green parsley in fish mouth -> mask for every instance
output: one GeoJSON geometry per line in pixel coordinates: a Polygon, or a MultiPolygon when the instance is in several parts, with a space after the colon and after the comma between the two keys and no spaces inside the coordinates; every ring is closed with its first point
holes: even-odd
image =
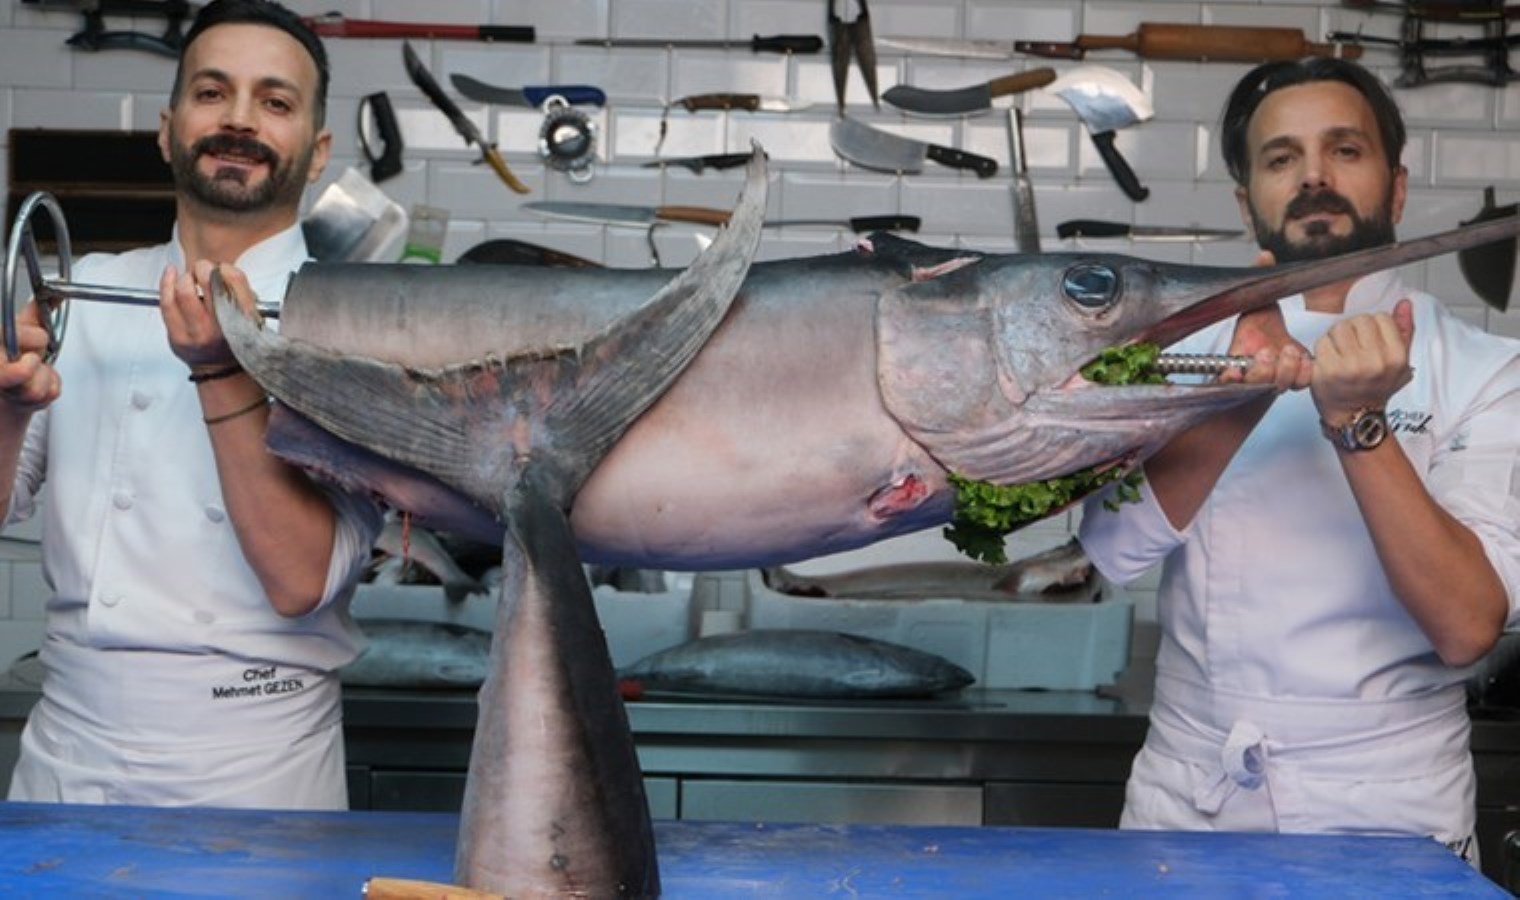
{"type": "MultiPolygon", "coordinates": [[[[943,533],[964,555],[987,563],[1006,564],[1005,536],[1029,523],[1047,517],[1113,481],[1123,479],[1113,498],[1105,505],[1116,510],[1117,503],[1138,501],[1142,473],[1123,465],[1107,464],[1059,477],[1018,485],[1005,486],[968,479],[951,472],[950,481],[957,491],[951,525],[943,533]]],[[[1166,383],[1166,376],[1154,367],[1162,348],[1150,342],[1107,348],[1081,369],[1081,376],[1091,383],[1105,385],[1150,384],[1166,383]]]]}
{"type": "Polygon", "coordinates": [[[1165,374],[1155,368],[1155,364],[1161,353],[1161,347],[1152,343],[1138,343],[1106,348],[1099,355],[1080,370],[1083,378],[1095,384],[1110,385],[1145,384],[1158,384],[1167,382],[1165,374]]]}

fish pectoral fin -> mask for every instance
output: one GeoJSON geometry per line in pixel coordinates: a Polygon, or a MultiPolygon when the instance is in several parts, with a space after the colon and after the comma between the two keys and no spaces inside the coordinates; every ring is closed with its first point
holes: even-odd
{"type": "Polygon", "coordinates": [[[215,307],[225,337],[236,358],[273,397],[338,437],[435,476],[454,486],[466,481],[476,453],[471,449],[475,426],[467,400],[481,379],[492,382],[489,364],[453,368],[440,373],[425,373],[366,357],[339,354],[303,341],[288,339],[262,327],[237,310],[230,295],[214,288],[215,307]]]}

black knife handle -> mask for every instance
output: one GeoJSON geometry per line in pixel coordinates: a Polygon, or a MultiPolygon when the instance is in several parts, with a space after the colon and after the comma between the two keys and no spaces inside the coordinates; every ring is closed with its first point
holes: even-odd
{"type": "Polygon", "coordinates": [[[527,43],[533,43],[536,39],[536,31],[534,26],[513,26],[479,25],[479,39],[485,41],[497,41],[527,43]]]}
{"type": "Polygon", "coordinates": [[[361,151],[371,166],[371,180],[376,184],[400,173],[403,167],[402,162],[403,140],[395,114],[387,94],[382,91],[364,96],[359,103],[360,120],[358,134],[361,151]],[[372,113],[382,149],[378,156],[373,152],[364,127],[364,117],[367,110],[372,113]]]}
{"type": "Polygon", "coordinates": [[[853,217],[849,219],[851,230],[857,233],[862,233],[880,231],[901,231],[918,232],[921,222],[920,217],[905,215],[886,215],[880,216],[853,217]]]}
{"type": "Polygon", "coordinates": [[[931,144],[927,148],[927,157],[939,163],[953,168],[973,170],[979,178],[987,178],[996,174],[998,167],[996,160],[953,148],[931,144]]]}
{"type": "Polygon", "coordinates": [[[1137,202],[1145,200],[1149,194],[1149,189],[1141,185],[1133,170],[1114,144],[1115,133],[1111,131],[1092,134],[1092,139],[1100,154],[1121,189],[1130,199],[1137,202]]]}
{"type": "Polygon", "coordinates": [[[756,52],[765,51],[783,53],[815,53],[821,51],[823,44],[822,39],[815,35],[783,35],[763,36],[756,34],[751,41],[751,49],[756,52]]]}
{"type": "Polygon", "coordinates": [[[1130,234],[1131,227],[1128,223],[1083,219],[1063,221],[1057,225],[1057,234],[1059,238],[1086,237],[1123,237],[1130,234]]]}
{"type": "Polygon", "coordinates": [[[1021,41],[1015,41],[1014,46],[1015,51],[1025,54],[1049,58],[1070,59],[1083,59],[1086,51],[1076,43],[1021,41]]]}

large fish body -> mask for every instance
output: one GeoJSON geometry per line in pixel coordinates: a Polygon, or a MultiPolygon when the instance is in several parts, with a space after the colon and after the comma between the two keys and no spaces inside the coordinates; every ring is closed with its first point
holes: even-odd
{"type": "MultiPolygon", "coordinates": [[[[951,511],[942,467],[889,415],[877,384],[876,309],[880,296],[947,262],[978,255],[920,245],[880,235],[868,251],[752,266],[728,316],[677,381],[630,427],[576,496],[572,524],[584,561],[670,569],[720,569],[852,547],[941,522],[951,511]]],[[[578,344],[645,302],[671,277],[671,272],[530,268],[324,265],[299,272],[286,296],[280,331],[339,351],[428,369],[538,348],[578,344]]],[[[337,465],[439,529],[499,544],[502,525],[493,511],[363,451],[344,447],[337,465]]],[[[282,412],[270,438],[273,446],[298,458],[311,452],[312,436],[282,412]]]]}
{"type": "Polygon", "coordinates": [[[1024,483],[1100,465],[1131,466],[1204,417],[1269,390],[1241,385],[1105,387],[1088,384],[1078,370],[1106,347],[1147,339],[1165,345],[1204,325],[1297,291],[1519,233],[1515,219],[1330,260],[1259,270],[1179,266],[1114,255],[991,256],[875,238],[858,253],[752,265],[764,207],[764,172],[758,153],[730,224],[693,265],[669,281],[670,273],[475,267],[309,266],[292,279],[278,335],[256,327],[218,286],[218,318],[239,361],[282,405],[270,422],[270,447],[315,473],[374,491],[444,530],[503,542],[502,594],[461,819],[456,880],[511,896],[652,895],[660,886],[638,763],[581,561],[692,569],[758,566],[816,556],[941,523],[952,513],[946,472],[1004,484],[1024,483]]]}

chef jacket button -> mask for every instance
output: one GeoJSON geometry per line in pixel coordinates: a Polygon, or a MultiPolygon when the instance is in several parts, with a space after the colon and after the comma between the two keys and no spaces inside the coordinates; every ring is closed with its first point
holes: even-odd
{"type": "Polygon", "coordinates": [[[118,605],[121,600],[120,595],[110,594],[105,594],[100,597],[101,604],[107,607],[114,607],[118,605]]]}
{"type": "Polygon", "coordinates": [[[113,504],[117,509],[125,511],[130,509],[133,505],[133,499],[129,492],[123,491],[117,491],[113,497],[113,504]]]}
{"type": "Polygon", "coordinates": [[[205,509],[205,514],[208,520],[214,523],[218,523],[223,522],[226,516],[224,511],[216,505],[208,505],[205,509]]]}
{"type": "Polygon", "coordinates": [[[193,614],[193,618],[196,623],[204,625],[208,625],[215,622],[215,615],[209,611],[203,610],[196,610],[193,614]]]}
{"type": "Polygon", "coordinates": [[[133,392],[131,399],[132,404],[136,409],[141,410],[148,408],[152,401],[151,396],[141,390],[133,392]]]}

